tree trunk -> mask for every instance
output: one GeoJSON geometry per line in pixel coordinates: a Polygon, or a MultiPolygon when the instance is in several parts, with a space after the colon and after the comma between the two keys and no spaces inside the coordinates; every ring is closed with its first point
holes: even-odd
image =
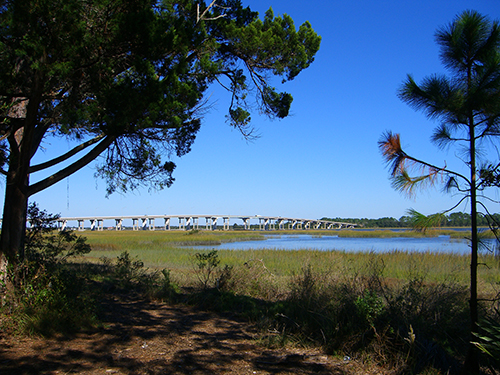
{"type": "MultiPolygon", "coordinates": [[[[471,252],[470,275],[470,296],[469,305],[470,311],[470,334],[468,351],[464,365],[464,373],[472,375],[479,374],[480,367],[479,364],[479,356],[478,349],[471,343],[475,339],[474,334],[478,333],[478,306],[477,283],[478,257],[478,247],[479,243],[478,239],[477,216],[477,199],[476,176],[476,150],[475,139],[474,118],[472,113],[469,114],[470,160],[470,193],[471,215],[471,252]]],[[[472,75],[469,71],[469,77],[472,75]]]]}
{"type": "Polygon", "coordinates": [[[12,288],[11,280],[8,277],[8,266],[16,264],[24,259],[24,243],[26,227],[27,211],[28,197],[26,194],[26,188],[25,184],[20,184],[16,181],[12,182],[10,173],[7,178],[6,190],[1,232],[0,239],[0,281],[4,282],[8,289],[12,288]]]}
{"type": "Polygon", "coordinates": [[[24,258],[24,243],[27,213],[29,177],[29,170],[31,159],[43,138],[43,131],[37,135],[37,125],[39,125],[39,108],[43,97],[45,77],[43,71],[35,71],[33,75],[30,95],[26,97],[16,97],[11,100],[13,105],[9,113],[11,131],[7,138],[9,145],[9,167],[6,182],[4,208],[0,241],[0,255],[4,255],[7,261],[14,264],[24,258]]]}
{"type": "Polygon", "coordinates": [[[15,263],[24,258],[24,236],[26,228],[28,197],[26,193],[26,186],[25,179],[21,179],[11,178],[12,174],[9,173],[7,179],[3,217],[2,224],[1,237],[0,241],[2,254],[8,263],[15,263]]]}
{"type": "Polygon", "coordinates": [[[471,253],[470,276],[470,299],[469,303],[470,313],[470,328],[471,336],[469,340],[469,346],[467,356],[464,365],[465,374],[473,375],[478,374],[480,369],[479,364],[479,354],[476,346],[471,343],[477,337],[473,336],[478,332],[478,305],[477,282],[478,256],[478,243],[477,220],[476,197],[476,193],[475,189],[471,189],[471,218],[472,222],[471,229],[471,253]]]}

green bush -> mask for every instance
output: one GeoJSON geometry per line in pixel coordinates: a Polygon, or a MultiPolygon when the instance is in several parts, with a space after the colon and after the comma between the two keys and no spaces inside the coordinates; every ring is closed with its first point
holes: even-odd
{"type": "Polygon", "coordinates": [[[100,277],[103,278],[107,288],[113,290],[116,288],[125,293],[130,292],[139,293],[146,298],[158,299],[168,301],[175,301],[180,292],[180,288],[172,279],[171,273],[169,269],[157,270],[151,270],[145,267],[143,262],[136,257],[132,259],[128,252],[124,251],[117,257],[115,262],[105,257],[100,257],[101,265],[100,277]]]}
{"type": "Polygon", "coordinates": [[[373,327],[376,320],[381,315],[384,310],[384,306],[382,298],[373,291],[369,290],[365,290],[365,292],[360,296],[358,296],[355,302],[356,310],[357,315],[360,319],[371,327],[373,327]]]}
{"type": "Polygon", "coordinates": [[[18,263],[9,266],[7,275],[8,281],[12,286],[8,291],[3,301],[2,312],[10,318],[11,327],[22,332],[33,334],[50,335],[57,332],[68,333],[74,332],[97,324],[94,299],[89,287],[89,280],[86,275],[78,272],[67,263],[68,258],[88,253],[91,249],[86,243],[85,238],[79,237],[68,231],[55,231],[54,220],[58,217],[39,210],[36,204],[31,204],[28,209],[28,218],[31,226],[27,229],[25,252],[20,254],[18,263]]]}
{"type": "Polygon", "coordinates": [[[154,286],[150,291],[150,297],[167,301],[175,301],[180,292],[180,288],[172,279],[170,270],[166,269],[162,269],[160,273],[155,273],[155,282],[154,286]]]}
{"type": "Polygon", "coordinates": [[[203,289],[207,289],[214,284],[214,280],[215,272],[220,262],[217,250],[213,250],[207,253],[196,253],[194,256],[194,265],[197,277],[200,285],[203,289]]]}

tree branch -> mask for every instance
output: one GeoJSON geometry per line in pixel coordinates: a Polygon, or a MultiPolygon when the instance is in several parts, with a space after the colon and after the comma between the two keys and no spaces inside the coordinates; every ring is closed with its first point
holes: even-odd
{"type": "Polygon", "coordinates": [[[88,147],[96,143],[101,140],[105,136],[100,135],[92,139],[77,146],[68,152],[58,157],[44,163],[36,165],[30,167],[29,173],[33,173],[53,166],[68,159],[88,147]]]}
{"type": "Polygon", "coordinates": [[[198,24],[200,20],[215,20],[219,18],[227,16],[225,14],[221,14],[215,17],[209,18],[204,18],[205,14],[209,11],[209,9],[215,6],[220,8],[223,9],[230,9],[215,4],[216,0],[213,0],[211,3],[200,16],[199,11],[200,13],[199,4],[197,4],[197,22],[198,24]]]}
{"type": "Polygon", "coordinates": [[[105,150],[116,140],[116,136],[106,136],[103,140],[84,156],[72,164],[56,173],[28,187],[27,195],[30,196],[35,194],[51,186],[74,173],[88,164],[95,159],[105,150]]]}

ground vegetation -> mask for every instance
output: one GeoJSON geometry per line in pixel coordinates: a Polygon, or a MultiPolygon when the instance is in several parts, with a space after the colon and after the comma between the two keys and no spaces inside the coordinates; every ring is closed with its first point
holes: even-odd
{"type": "MultiPolygon", "coordinates": [[[[36,273],[27,274],[24,283],[30,288],[17,288],[16,297],[3,302],[0,319],[3,348],[0,357],[11,373],[70,371],[92,374],[107,370],[119,373],[204,373],[252,373],[417,374],[458,374],[468,340],[467,256],[396,251],[383,254],[304,250],[300,251],[203,251],[177,245],[209,238],[230,241],[230,236],[241,237],[239,232],[125,232],[86,232],[87,242],[95,249],[58,262],[58,268],[43,267],[36,273]],[[61,325],[60,311],[70,314],[61,325]],[[60,349],[61,356],[50,350],[52,346],[60,349]],[[124,241],[110,241],[124,235],[124,241]]],[[[491,299],[498,293],[498,261],[490,254],[483,254],[480,259],[491,271],[480,276],[480,298],[491,299]]],[[[474,341],[487,352],[495,354],[495,331],[487,328],[474,341]]],[[[486,321],[498,321],[498,305],[483,303],[480,316],[486,321]]],[[[494,358],[485,353],[480,362],[484,374],[493,374],[500,370],[494,358]]],[[[48,232],[46,239],[53,243],[52,232],[48,232]]]]}

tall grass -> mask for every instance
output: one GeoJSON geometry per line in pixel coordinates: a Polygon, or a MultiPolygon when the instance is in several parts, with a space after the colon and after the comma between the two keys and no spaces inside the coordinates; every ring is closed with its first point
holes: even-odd
{"type": "Polygon", "coordinates": [[[201,231],[196,230],[192,231],[101,231],[88,231],[81,233],[87,238],[87,242],[96,250],[104,250],[119,251],[135,249],[144,249],[149,250],[162,249],[166,247],[177,246],[217,245],[223,242],[263,239],[265,238],[263,234],[252,232],[235,232],[213,231],[201,231]]]}
{"type": "MultiPolygon", "coordinates": [[[[287,279],[301,271],[303,265],[309,265],[319,272],[341,273],[364,272],[365,265],[375,258],[384,266],[384,276],[389,279],[403,279],[417,270],[430,282],[440,282],[451,280],[467,286],[469,275],[469,257],[465,255],[425,252],[408,252],[403,249],[384,253],[358,252],[307,250],[294,250],[268,249],[264,250],[218,250],[222,263],[235,267],[254,262],[264,265],[269,273],[275,277],[287,279]]],[[[158,269],[166,268],[172,270],[173,274],[180,273],[183,278],[188,277],[193,268],[193,256],[199,251],[189,248],[189,246],[219,244],[223,242],[262,239],[266,237],[261,233],[250,232],[196,231],[189,232],[181,231],[125,231],[119,232],[108,231],[104,232],[84,232],[88,242],[94,250],[84,258],[96,262],[102,257],[115,258],[124,251],[128,251],[131,256],[141,259],[147,267],[158,269]]],[[[480,289],[487,292],[500,282],[499,262],[490,253],[481,254],[480,289]]],[[[338,231],[342,233],[368,233],[359,231],[338,231]]],[[[316,235],[331,234],[331,231],[319,231],[316,235]]]]}

